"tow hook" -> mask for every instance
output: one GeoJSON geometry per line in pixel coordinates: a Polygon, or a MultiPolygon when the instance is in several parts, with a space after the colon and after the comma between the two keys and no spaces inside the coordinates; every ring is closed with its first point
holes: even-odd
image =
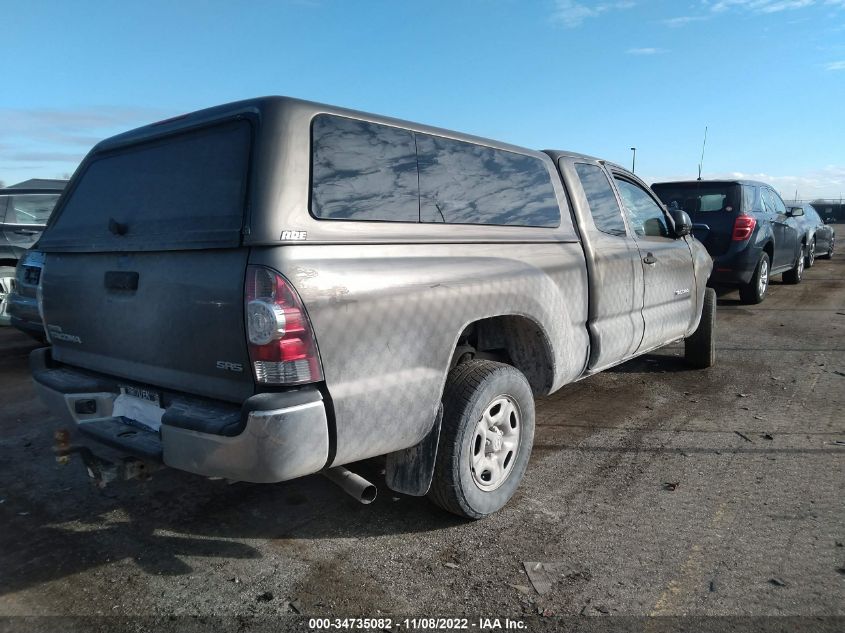
{"type": "Polygon", "coordinates": [[[94,454],[87,446],[70,444],[70,432],[66,429],[60,429],[54,433],[54,451],[57,463],[64,465],[69,463],[73,454],[78,454],[86,467],[89,476],[99,488],[104,488],[109,482],[135,479],[146,480],[151,477],[151,473],[160,468],[159,464],[147,462],[134,457],[128,456],[117,462],[109,460],[94,454]]]}

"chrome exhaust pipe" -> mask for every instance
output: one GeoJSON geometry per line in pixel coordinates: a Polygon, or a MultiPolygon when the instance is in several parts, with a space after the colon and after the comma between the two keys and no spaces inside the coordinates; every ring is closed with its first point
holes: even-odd
{"type": "Polygon", "coordinates": [[[345,492],[363,504],[369,504],[373,502],[377,495],[377,490],[376,486],[358,475],[341,466],[337,466],[323,471],[323,475],[336,484],[345,492]]]}

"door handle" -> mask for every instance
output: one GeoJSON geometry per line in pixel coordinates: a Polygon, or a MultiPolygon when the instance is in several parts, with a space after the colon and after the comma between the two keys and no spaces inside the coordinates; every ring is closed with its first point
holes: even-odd
{"type": "Polygon", "coordinates": [[[655,265],[657,261],[653,254],[649,252],[643,259],[643,263],[650,265],[655,265]]]}
{"type": "Polygon", "coordinates": [[[37,231],[25,229],[18,229],[13,231],[15,234],[26,235],[33,235],[37,234],[37,231]]]}

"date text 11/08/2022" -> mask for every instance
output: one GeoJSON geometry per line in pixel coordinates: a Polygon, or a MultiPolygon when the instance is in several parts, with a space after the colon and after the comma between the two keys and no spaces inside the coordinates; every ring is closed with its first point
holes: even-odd
{"type": "Polygon", "coordinates": [[[513,620],[509,618],[494,618],[480,617],[474,620],[467,618],[446,618],[422,617],[420,618],[406,618],[395,621],[391,618],[311,618],[308,622],[308,627],[313,630],[370,629],[388,630],[405,628],[411,630],[467,630],[471,629],[486,630],[526,630],[526,623],[520,620],[513,620]]]}

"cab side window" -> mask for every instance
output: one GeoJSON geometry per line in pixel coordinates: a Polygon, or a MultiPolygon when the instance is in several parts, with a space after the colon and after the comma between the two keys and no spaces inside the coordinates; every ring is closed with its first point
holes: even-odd
{"type": "Polygon", "coordinates": [[[597,165],[582,163],[576,163],[575,168],[578,175],[588,203],[594,224],[599,231],[616,236],[626,236],[626,229],[616,197],[608,179],[603,169],[597,165]]]}
{"type": "Polygon", "coordinates": [[[616,184],[623,202],[624,207],[636,236],[655,237],[670,237],[669,225],[663,210],[645,190],[638,185],[619,177],[615,177],[616,184]]]}

